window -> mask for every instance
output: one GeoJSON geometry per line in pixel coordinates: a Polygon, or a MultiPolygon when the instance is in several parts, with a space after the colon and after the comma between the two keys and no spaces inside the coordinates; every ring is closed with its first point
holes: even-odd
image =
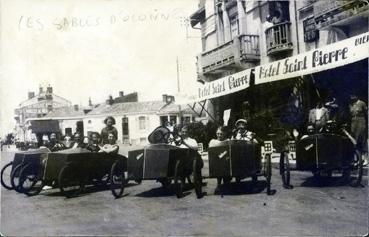
{"type": "Polygon", "coordinates": [[[185,116],[183,117],[182,118],[182,123],[185,124],[189,124],[191,121],[191,116],[185,116]]]}
{"type": "Polygon", "coordinates": [[[238,18],[236,15],[234,18],[233,16],[230,20],[231,30],[231,37],[232,39],[237,36],[239,35],[239,27],[238,18]]]}
{"type": "Polygon", "coordinates": [[[140,116],[139,119],[139,130],[145,130],[146,128],[146,117],[144,116],[140,116]]]}
{"type": "Polygon", "coordinates": [[[319,32],[316,28],[315,21],[313,17],[312,17],[303,21],[304,37],[304,42],[312,42],[316,41],[319,37],[319,32]]]}
{"type": "Polygon", "coordinates": [[[170,116],[170,121],[171,125],[175,125],[177,122],[177,116],[170,116]]]}
{"type": "Polygon", "coordinates": [[[123,117],[122,120],[122,128],[123,136],[128,136],[129,134],[128,119],[128,117],[123,117]]]}
{"type": "Polygon", "coordinates": [[[72,134],[72,128],[68,127],[69,128],[65,128],[65,135],[67,135],[71,136],[72,134]]]}

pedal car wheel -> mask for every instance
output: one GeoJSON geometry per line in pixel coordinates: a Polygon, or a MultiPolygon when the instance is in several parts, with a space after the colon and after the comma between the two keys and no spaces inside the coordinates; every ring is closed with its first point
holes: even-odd
{"type": "Polygon", "coordinates": [[[110,179],[110,186],[112,193],[115,198],[117,198],[121,197],[124,191],[125,181],[124,169],[122,161],[116,161],[112,166],[111,170],[110,179]]]}
{"type": "Polygon", "coordinates": [[[354,161],[352,165],[352,168],[350,174],[350,186],[354,187],[358,187],[361,183],[363,171],[363,160],[361,155],[360,152],[356,151],[355,152],[354,157],[354,161]]]}
{"type": "Polygon", "coordinates": [[[137,184],[141,184],[142,183],[142,179],[136,179],[134,180],[137,184]]]}
{"type": "Polygon", "coordinates": [[[69,198],[72,197],[78,196],[82,190],[84,186],[84,185],[82,181],[77,175],[76,171],[71,166],[67,165],[65,165],[61,170],[58,177],[58,181],[60,190],[63,195],[69,198]]]}
{"type": "Polygon", "coordinates": [[[11,182],[11,171],[13,163],[14,162],[10,162],[3,167],[1,171],[1,185],[5,188],[9,190],[12,190],[13,188],[11,182]]]}
{"type": "Polygon", "coordinates": [[[175,166],[175,175],[174,180],[175,190],[177,198],[179,198],[183,197],[183,181],[180,172],[180,162],[178,159],[175,166]]]}
{"type": "Polygon", "coordinates": [[[284,189],[285,188],[291,188],[290,183],[290,169],[288,155],[286,152],[282,152],[281,154],[280,165],[280,172],[282,179],[284,189]]]}
{"type": "Polygon", "coordinates": [[[20,172],[22,168],[22,164],[20,164],[14,168],[11,173],[11,184],[14,190],[20,193],[21,193],[21,190],[19,186],[19,182],[20,172]]]}
{"type": "Polygon", "coordinates": [[[28,164],[22,168],[19,175],[19,185],[22,192],[29,196],[37,195],[37,194],[41,192],[43,185],[43,181],[38,179],[38,170],[35,166],[31,164],[28,164]]]}
{"type": "Polygon", "coordinates": [[[159,180],[158,178],[158,183],[159,181],[164,188],[169,188],[170,184],[171,184],[172,180],[168,178],[160,178],[159,180]]]}
{"type": "Polygon", "coordinates": [[[193,162],[193,181],[195,189],[195,191],[197,198],[201,198],[203,197],[202,188],[202,180],[201,169],[199,165],[198,164],[198,159],[195,158],[193,162]]]}

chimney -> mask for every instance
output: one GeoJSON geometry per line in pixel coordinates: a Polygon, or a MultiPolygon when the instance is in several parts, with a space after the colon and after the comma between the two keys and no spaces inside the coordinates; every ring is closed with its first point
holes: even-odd
{"type": "Polygon", "coordinates": [[[92,106],[92,102],[91,98],[89,98],[88,103],[89,106],[92,106]]]}
{"type": "Polygon", "coordinates": [[[28,92],[28,99],[33,99],[31,98],[35,97],[35,93],[33,92],[28,92]]]}
{"type": "Polygon", "coordinates": [[[162,95],[163,102],[167,102],[167,95],[165,94],[162,95]]]}
{"type": "Polygon", "coordinates": [[[74,111],[78,111],[79,110],[79,106],[80,105],[76,104],[74,106],[74,111]]]}
{"type": "Polygon", "coordinates": [[[39,94],[43,93],[43,87],[41,85],[39,88],[39,94]]]}
{"type": "Polygon", "coordinates": [[[168,104],[170,104],[170,103],[174,102],[174,96],[170,95],[167,95],[166,101],[164,101],[168,104]]]}
{"type": "Polygon", "coordinates": [[[46,92],[49,94],[52,94],[53,92],[53,88],[49,85],[47,88],[46,92]]]}
{"type": "Polygon", "coordinates": [[[110,95],[108,99],[106,101],[107,106],[108,105],[112,105],[114,101],[111,95],[110,95]]]}
{"type": "Polygon", "coordinates": [[[124,97],[124,92],[123,91],[119,91],[119,97],[124,97]]]}

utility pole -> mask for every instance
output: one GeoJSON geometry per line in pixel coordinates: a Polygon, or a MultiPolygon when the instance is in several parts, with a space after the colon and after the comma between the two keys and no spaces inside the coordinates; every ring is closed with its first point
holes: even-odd
{"type": "MultiPolygon", "coordinates": [[[[179,71],[179,64],[178,57],[177,55],[176,61],[177,77],[177,92],[179,96],[180,90],[180,86],[179,71]]],[[[183,121],[180,120],[182,120],[181,105],[179,105],[179,120],[177,124],[179,124],[183,121]]]]}
{"type": "Polygon", "coordinates": [[[178,55],[176,59],[177,74],[177,92],[180,93],[180,82],[179,79],[180,81],[179,76],[179,66],[178,55]]]}

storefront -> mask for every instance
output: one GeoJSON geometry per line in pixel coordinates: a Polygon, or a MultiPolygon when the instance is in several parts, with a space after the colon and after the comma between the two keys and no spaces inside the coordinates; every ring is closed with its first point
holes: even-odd
{"type": "Polygon", "coordinates": [[[218,124],[225,124],[232,126],[235,120],[242,117],[250,120],[250,127],[262,136],[282,128],[287,129],[295,128],[301,131],[305,130],[309,110],[314,107],[318,100],[326,102],[334,98],[340,109],[341,114],[338,119],[345,123],[345,111],[348,105],[349,94],[357,94],[361,100],[368,102],[368,65],[369,43],[369,32],[307,52],[242,71],[202,85],[197,88],[197,101],[211,100],[213,116],[218,124]],[[224,122],[225,114],[230,114],[228,121],[224,122]]]}
{"type": "Polygon", "coordinates": [[[31,126],[28,128],[34,135],[35,133],[38,143],[39,147],[42,143],[42,139],[44,135],[47,135],[49,137],[51,133],[54,133],[59,134],[60,132],[59,124],[58,120],[31,120],[30,122],[31,126]]]}

